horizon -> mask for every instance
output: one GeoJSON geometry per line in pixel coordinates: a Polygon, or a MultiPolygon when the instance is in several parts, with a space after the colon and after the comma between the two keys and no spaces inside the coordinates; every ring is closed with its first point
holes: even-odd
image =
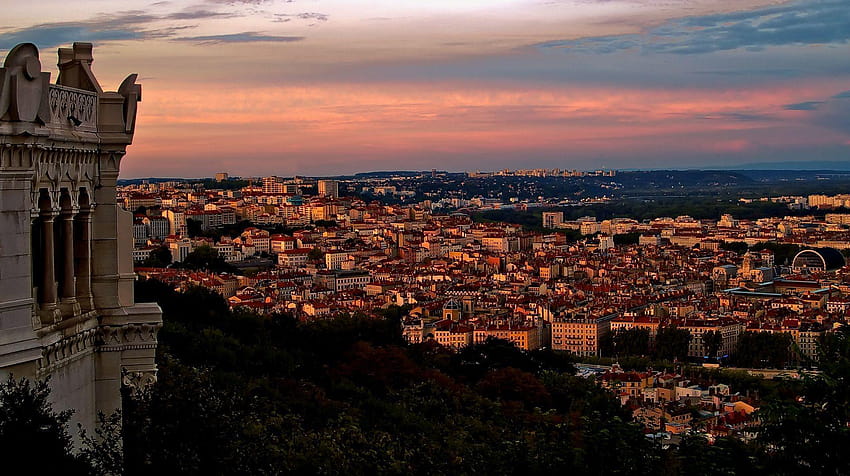
{"type": "Polygon", "coordinates": [[[73,4],[48,0],[35,9],[22,3],[7,7],[6,24],[0,24],[0,50],[6,51],[18,42],[34,41],[56,78],[52,49],[78,41],[94,42],[94,70],[106,89],[114,89],[127,72],[138,72],[144,93],[138,116],[139,131],[122,170],[125,176],[212,174],[238,161],[244,175],[327,175],[396,168],[475,170],[497,170],[523,163],[525,168],[599,169],[738,168],[744,165],[792,161],[843,161],[850,150],[850,61],[850,21],[843,0],[782,1],[762,0],[731,1],[683,0],[662,3],[640,0],[538,2],[527,0],[414,3],[381,1],[364,8],[341,0],[228,0],[124,2],[116,10],[97,0],[86,0],[73,4]]]}
{"type": "MultiPolygon", "coordinates": [[[[850,163],[846,164],[842,162],[823,162],[819,164],[831,163],[844,165],[845,168],[827,168],[815,167],[811,168],[753,167],[747,168],[747,166],[766,165],[774,165],[769,163],[759,164],[743,164],[739,167],[722,168],[700,167],[676,168],[632,168],[610,169],[606,168],[588,169],[560,169],[563,170],[577,170],[583,172],[592,172],[598,170],[615,171],[619,173],[650,172],[666,171],[677,172],[699,171],[710,172],[743,172],[754,171],[763,172],[767,171],[776,172],[806,172],[810,173],[819,172],[829,172],[850,173],[850,163]]],[[[214,172],[208,176],[147,176],[127,177],[123,175],[118,181],[128,181],[152,179],[161,180],[198,180],[213,179],[216,173],[228,173],[228,179],[257,179],[265,177],[288,177],[327,178],[354,177],[360,175],[402,173],[431,173],[432,169],[415,170],[411,169],[403,169],[393,170],[385,169],[383,170],[369,170],[357,171],[347,174],[314,175],[304,174],[293,174],[285,175],[272,173],[267,175],[245,174],[232,173],[227,171],[214,172]]],[[[505,169],[493,170],[455,170],[435,169],[436,173],[454,174],[477,173],[494,173],[505,169]]],[[[521,169],[507,168],[512,171],[520,170],[551,169],[559,167],[531,167],[521,169]]]]}

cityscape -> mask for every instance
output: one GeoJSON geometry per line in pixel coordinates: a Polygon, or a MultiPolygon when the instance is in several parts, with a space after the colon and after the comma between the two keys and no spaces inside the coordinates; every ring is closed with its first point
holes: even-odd
{"type": "Polygon", "coordinates": [[[10,474],[54,472],[76,475],[217,474],[621,474],[625,475],[850,474],[850,198],[849,71],[839,61],[850,47],[850,19],[843,1],[659,2],[441,2],[427,6],[379,1],[368,14],[341,0],[156,2],[113,12],[86,0],[80,13],[57,1],[52,12],[3,6],[18,25],[0,32],[0,330],[0,449],[10,474]]]}

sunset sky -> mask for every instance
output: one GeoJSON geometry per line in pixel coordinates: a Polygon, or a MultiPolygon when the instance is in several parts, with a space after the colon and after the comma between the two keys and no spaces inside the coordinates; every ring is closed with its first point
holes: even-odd
{"type": "Polygon", "coordinates": [[[850,161],[850,1],[664,0],[237,0],[184,1],[40,0],[4,5],[0,26],[1,55],[19,42],[34,42],[41,50],[43,66],[55,74],[56,48],[77,41],[94,42],[94,70],[104,89],[115,90],[127,73],[138,72],[144,89],[134,144],[122,165],[123,177],[172,176],[199,177],[225,170],[233,175],[331,175],[377,170],[496,170],[502,168],[687,168],[805,160],[850,161]]]}

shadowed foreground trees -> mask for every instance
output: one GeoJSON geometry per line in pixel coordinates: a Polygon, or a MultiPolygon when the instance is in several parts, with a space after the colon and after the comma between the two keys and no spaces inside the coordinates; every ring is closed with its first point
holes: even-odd
{"type": "Polygon", "coordinates": [[[3,465],[7,470],[14,461],[27,463],[27,472],[41,472],[48,474],[84,475],[89,473],[89,466],[85,459],[71,453],[72,441],[66,425],[71,417],[71,411],[54,412],[49,402],[49,389],[46,382],[31,382],[10,376],[0,384],[0,454],[3,458],[3,465]]]}
{"type": "Polygon", "coordinates": [[[768,470],[771,474],[794,475],[814,474],[825,475],[850,475],[850,373],[850,328],[844,326],[837,331],[827,336],[821,346],[819,366],[822,374],[804,377],[799,399],[773,400],[760,411],[763,426],[759,440],[768,449],[770,456],[768,470]]]}
{"type": "Polygon", "coordinates": [[[181,295],[156,282],[139,282],[137,297],[156,297],[164,311],[159,381],[147,397],[127,403],[125,426],[126,458],[135,475],[174,471],[184,474],[221,474],[223,467],[228,473],[395,474],[549,474],[555,472],[618,474],[648,473],[653,464],[650,445],[617,402],[591,382],[573,376],[570,360],[549,352],[524,353],[504,341],[489,341],[458,353],[430,344],[407,346],[403,342],[397,320],[342,319],[300,323],[281,315],[266,318],[230,311],[219,296],[197,288],[181,295]]]}
{"type": "Polygon", "coordinates": [[[735,365],[740,367],[763,368],[768,367],[783,368],[790,362],[792,355],[792,338],[790,334],[786,333],[752,332],[745,332],[740,335],[732,358],[735,365]]]}
{"type": "MultiPolygon", "coordinates": [[[[699,438],[686,438],[680,449],[663,450],[648,441],[617,401],[592,380],[574,377],[571,361],[549,351],[523,352],[504,341],[492,340],[456,352],[432,343],[410,346],[403,344],[397,319],[344,319],[302,323],[282,315],[264,317],[229,310],[222,297],[199,287],[180,294],[157,281],[138,282],[137,298],[156,298],[165,311],[159,356],[159,381],[146,395],[125,400],[123,428],[124,454],[115,453],[114,447],[96,448],[80,457],[70,456],[64,427],[68,415],[53,413],[46,404],[46,386],[26,392],[16,408],[0,390],[0,452],[38,450],[38,461],[50,460],[66,474],[107,474],[124,461],[126,474],[614,474],[848,474],[848,417],[850,413],[850,340],[845,330],[826,341],[823,376],[802,382],[799,402],[780,392],[759,414],[765,425],[757,447],[722,439],[711,445],[699,438]],[[49,429],[44,441],[39,428],[49,429]]],[[[107,440],[116,441],[114,425],[106,427],[107,440]]]]}

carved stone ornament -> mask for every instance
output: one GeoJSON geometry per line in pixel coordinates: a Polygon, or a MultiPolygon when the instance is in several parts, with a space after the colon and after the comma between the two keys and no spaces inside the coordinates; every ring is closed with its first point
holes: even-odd
{"type": "Polygon", "coordinates": [[[130,371],[122,368],[122,385],[129,389],[131,396],[136,396],[144,392],[152,385],[156,383],[157,380],[156,371],[130,371]]]}
{"type": "Polygon", "coordinates": [[[18,45],[11,50],[7,56],[3,68],[0,68],[0,117],[11,121],[48,123],[50,119],[50,110],[48,96],[48,91],[50,87],[50,73],[41,72],[41,65],[37,47],[31,43],[24,43],[18,45]]]}

